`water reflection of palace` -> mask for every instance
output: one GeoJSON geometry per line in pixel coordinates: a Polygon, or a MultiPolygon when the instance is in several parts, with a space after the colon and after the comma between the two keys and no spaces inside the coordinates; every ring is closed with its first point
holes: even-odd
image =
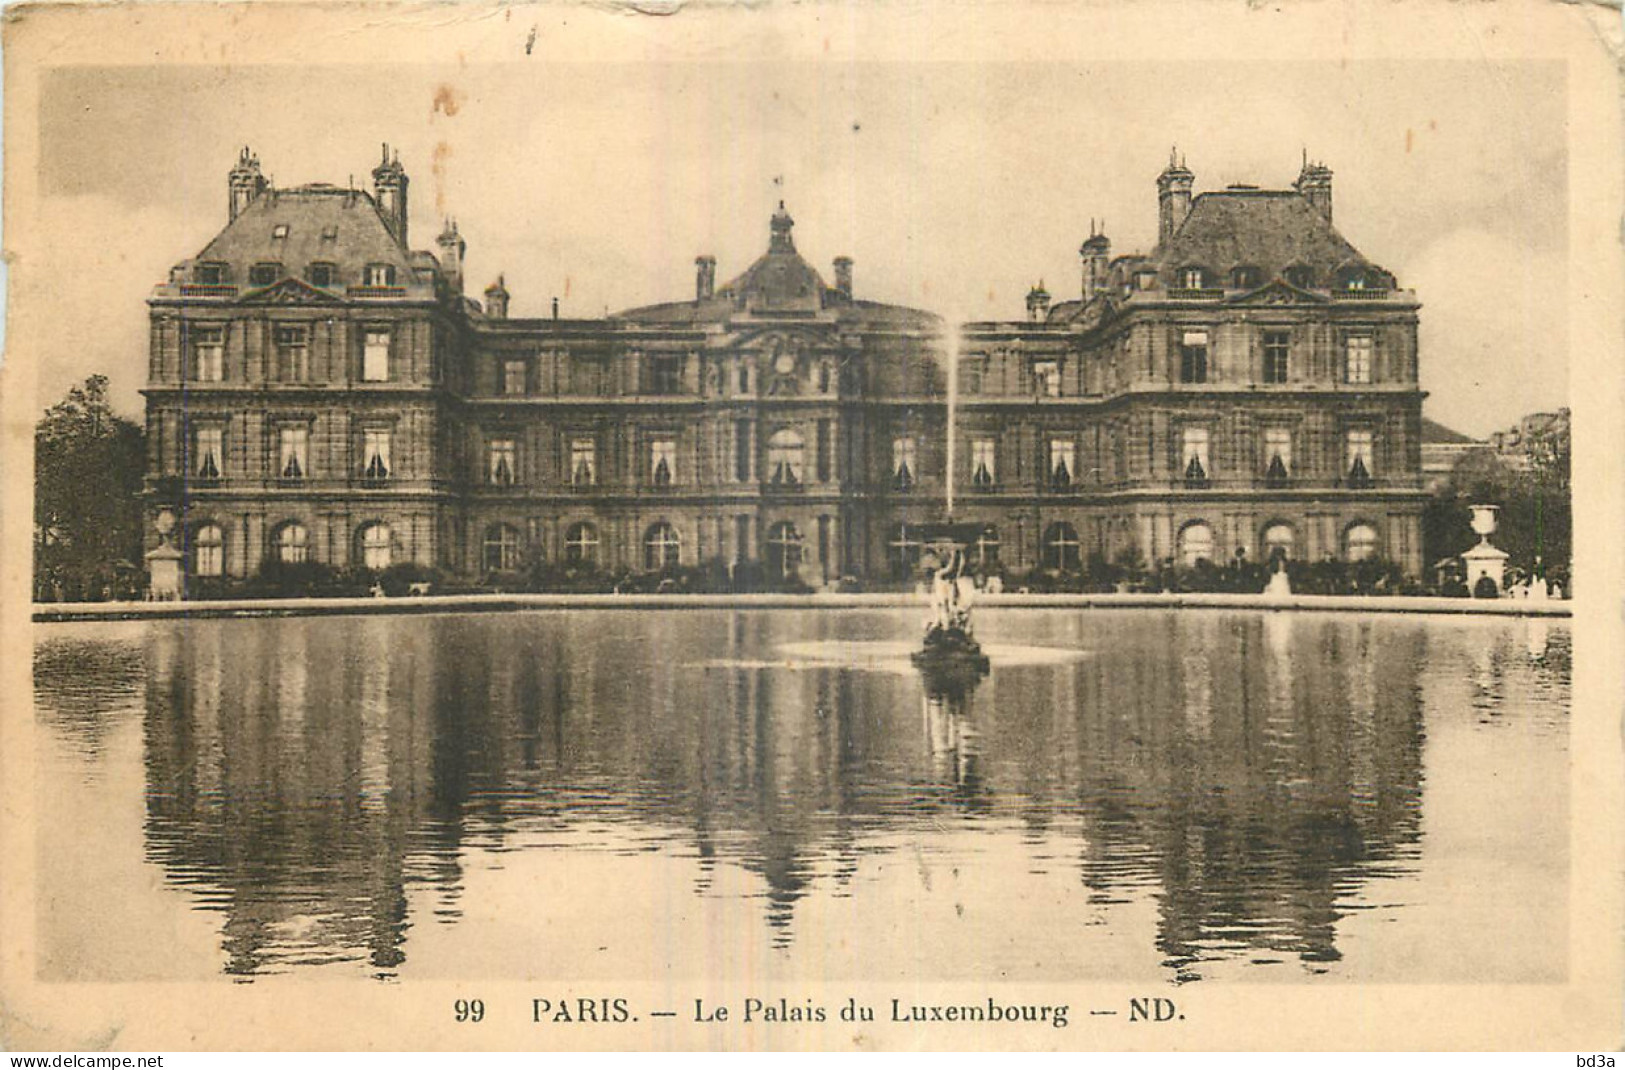
{"type": "MultiPolygon", "coordinates": [[[[895,635],[895,620],[881,615],[611,612],[600,614],[263,621],[155,626],[146,641],[147,853],[205,909],[223,911],[228,971],[242,976],[314,962],[361,961],[387,976],[409,955],[412,926],[456,922],[470,851],[532,849],[558,831],[589,827],[601,851],[671,851],[698,862],[693,895],[709,896],[718,866],[754,874],[776,942],[793,943],[797,905],[809,895],[861,895],[863,862],[950,826],[1065,845],[1090,902],[1105,906],[1150,897],[1157,906],[1156,950],[1174,978],[1198,978],[1207,959],[1298,960],[1314,968],[1338,958],[1337,923],[1362,885],[1405,872],[1418,851],[1426,630],[1399,624],[1275,614],[1100,615],[1061,627],[1009,612],[987,626],[1026,629],[1090,651],[1083,660],[1005,666],[964,696],[927,696],[915,675],[840,667],[786,667],[774,653],[782,643],[895,635]],[[433,917],[407,907],[415,886],[429,891],[433,917]],[[706,651],[715,661],[686,664],[673,650],[706,651]]],[[[1492,659],[1530,659],[1520,639],[1496,644],[1492,659]]]]}

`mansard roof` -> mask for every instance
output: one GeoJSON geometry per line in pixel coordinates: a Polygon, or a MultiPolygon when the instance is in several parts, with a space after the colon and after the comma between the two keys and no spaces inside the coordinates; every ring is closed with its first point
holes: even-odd
{"type": "Polygon", "coordinates": [[[316,184],[287,189],[270,189],[259,195],[202,250],[196,261],[230,264],[233,278],[241,280],[255,263],[274,262],[283,264],[289,274],[300,275],[309,263],[334,263],[343,277],[353,279],[369,264],[389,264],[398,268],[403,281],[412,277],[413,255],[393,236],[369,193],[323,184],[316,184]]]}
{"type": "Polygon", "coordinates": [[[1309,267],[1321,280],[1347,267],[1376,268],[1334,228],[1330,220],[1303,195],[1291,190],[1230,189],[1198,194],[1182,224],[1167,242],[1153,253],[1151,259],[1158,268],[1173,270],[1186,266],[1201,266],[1219,272],[1246,265],[1261,269],[1265,278],[1278,277],[1289,266],[1309,267]]]}
{"type": "Polygon", "coordinates": [[[712,296],[684,302],[671,302],[633,308],[617,314],[616,318],[647,324],[701,324],[725,321],[742,313],[805,315],[829,311],[844,320],[858,319],[877,326],[924,327],[940,323],[940,317],[922,310],[855,299],[825,283],[819,272],[796,251],[791,233],[793,221],[781,202],[770,223],[771,235],[768,250],[737,277],[716,289],[712,296]]]}

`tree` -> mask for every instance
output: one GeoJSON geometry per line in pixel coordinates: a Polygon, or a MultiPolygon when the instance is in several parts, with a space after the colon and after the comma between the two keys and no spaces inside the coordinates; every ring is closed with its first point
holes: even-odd
{"type": "Polygon", "coordinates": [[[35,590],[40,597],[80,599],[104,597],[105,593],[130,594],[139,574],[142,550],[142,487],[145,464],[144,430],[115,413],[107,399],[108,378],[97,374],[70,390],[66,398],[47,409],[35,429],[35,590]]]}
{"type": "Polygon", "coordinates": [[[1529,429],[1520,443],[1521,456],[1505,457],[1490,448],[1466,453],[1423,512],[1424,544],[1429,564],[1459,554],[1478,542],[1469,525],[1471,504],[1500,505],[1498,528],[1491,541],[1509,554],[1508,566],[1529,575],[1535,571],[1537,557],[1542,572],[1562,578],[1567,574],[1572,551],[1569,412],[1565,408],[1548,419],[1526,421],[1529,429]]]}

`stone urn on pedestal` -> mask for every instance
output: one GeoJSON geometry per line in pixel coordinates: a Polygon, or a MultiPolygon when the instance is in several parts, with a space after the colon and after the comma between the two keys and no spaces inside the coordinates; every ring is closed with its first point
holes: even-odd
{"type": "Polygon", "coordinates": [[[148,599],[155,601],[177,601],[183,593],[183,553],[170,543],[171,537],[176,525],[176,518],[169,509],[161,509],[155,518],[154,525],[160,537],[160,545],[145,554],[145,559],[148,575],[148,599]]]}
{"type": "Polygon", "coordinates": [[[1480,536],[1480,542],[1462,555],[1466,571],[1466,582],[1469,591],[1478,596],[1480,581],[1487,577],[1493,581],[1496,597],[1500,593],[1504,581],[1507,553],[1490,544],[1489,538],[1498,528],[1499,506],[1484,504],[1470,505],[1472,514],[1471,529],[1480,536]]]}

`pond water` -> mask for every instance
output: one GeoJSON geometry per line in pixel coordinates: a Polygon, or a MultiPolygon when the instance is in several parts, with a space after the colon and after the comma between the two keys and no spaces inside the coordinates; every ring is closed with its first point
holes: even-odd
{"type": "Polygon", "coordinates": [[[978,624],[993,670],[969,690],[933,691],[906,658],[921,623],[917,612],[687,609],[36,625],[41,977],[50,980],[261,978],[279,974],[395,978],[742,978],[1239,981],[1557,981],[1567,976],[1569,627],[1561,622],[1264,612],[985,610],[978,624]]]}

